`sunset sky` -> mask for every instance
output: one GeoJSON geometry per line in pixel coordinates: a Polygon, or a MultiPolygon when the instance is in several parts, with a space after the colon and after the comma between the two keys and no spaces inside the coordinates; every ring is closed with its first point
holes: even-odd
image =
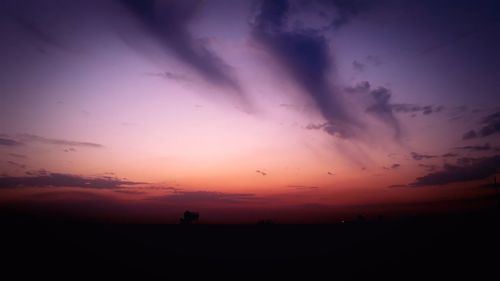
{"type": "Polygon", "coordinates": [[[168,1],[0,0],[0,206],[17,209],[52,212],[113,221],[153,222],[176,222],[185,209],[199,211],[201,221],[239,223],[270,219],[282,222],[330,222],[363,214],[367,216],[422,213],[494,206],[493,178],[500,168],[500,10],[499,1],[366,1],[360,0],[270,1],[168,1]]]}

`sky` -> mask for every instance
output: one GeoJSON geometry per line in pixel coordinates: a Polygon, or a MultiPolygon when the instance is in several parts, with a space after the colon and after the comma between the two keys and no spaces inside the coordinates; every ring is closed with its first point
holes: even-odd
{"type": "Polygon", "coordinates": [[[500,7],[497,1],[284,0],[254,1],[205,0],[171,1],[149,0],[66,1],[0,0],[0,12],[0,207],[36,213],[55,213],[98,220],[149,223],[175,223],[186,209],[200,212],[200,221],[208,223],[251,223],[265,219],[295,223],[333,222],[358,216],[401,215],[486,208],[495,204],[493,181],[500,168],[500,78],[500,7]]]}

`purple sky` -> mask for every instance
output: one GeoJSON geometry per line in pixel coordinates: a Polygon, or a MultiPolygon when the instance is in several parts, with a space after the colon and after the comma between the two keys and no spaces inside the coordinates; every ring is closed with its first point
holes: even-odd
{"type": "Polygon", "coordinates": [[[246,210],[262,210],[270,201],[293,213],[302,206],[319,205],[326,214],[340,205],[352,211],[355,206],[413,203],[479,198],[492,190],[479,187],[490,184],[500,165],[500,104],[498,99],[500,58],[500,12],[496,1],[222,1],[68,1],[2,0],[0,4],[0,62],[0,191],[3,195],[2,204],[22,201],[29,205],[44,186],[54,196],[97,192],[120,202],[132,201],[142,206],[154,198],[168,198],[176,203],[162,209],[170,212],[195,205],[223,209],[236,203],[246,210]]]}

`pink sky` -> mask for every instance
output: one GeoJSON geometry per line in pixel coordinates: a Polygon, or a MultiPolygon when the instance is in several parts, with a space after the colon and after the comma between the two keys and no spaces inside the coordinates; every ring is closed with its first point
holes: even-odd
{"type": "MultiPolygon", "coordinates": [[[[163,3],[154,7],[155,16],[147,19],[139,8],[114,1],[95,2],[75,1],[74,6],[48,1],[43,12],[34,0],[19,4],[7,1],[6,16],[1,19],[0,34],[9,42],[1,47],[2,68],[0,78],[0,191],[2,204],[17,204],[29,206],[67,200],[96,209],[87,213],[116,217],[124,208],[131,218],[136,210],[144,221],[171,221],[186,209],[203,209],[213,221],[251,221],[272,211],[280,220],[312,222],[318,214],[333,219],[342,214],[400,212],[426,211],[425,202],[440,202],[452,209],[465,206],[463,199],[478,200],[488,206],[492,189],[478,187],[490,183],[498,168],[499,133],[483,134],[482,127],[498,125],[498,99],[492,100],[491,90],[499,84],[489,77],[494,64],[482,60],[481,47],[474,46],[474,40],[484,40],[493,28],[455,42],[448,35],[462,32],[459,24],[435,22],[434,31],[420,27],[419,12],[434,20],[422,7],[410,19],[401,16],[407,9],[396,4],[377,9],[362,9],[345,23],[334,28],[322,28],[341,15],[341,7],[328,6],[326,15],[318,16],[316,4],[300,8],[299,1],[278,8],[286,17],[266,6],[243,2],[222,1],[163,3]],[[476,60],[462,56],[468,49],[478,53],[476,60]],[[71,186],[59,183],[61,175],[70,177],[71,186]],[[485,170],[489,171],[467,177],[469,170],[485,170]],[[226,213],[222,210],[239,210],[241,217],[226,213]],[[455,167],[462,176],[450,181],[455,167]],[[478,133],[469,139],[464,134],[472,129],[478,133]],[[84,181],[104,180],[103,186],[84,181]],[[38,178],[42,183],[34,184],[29,179],[38,178]]],[[[481,29],[483,22],[474,22],[481,29]]]]}

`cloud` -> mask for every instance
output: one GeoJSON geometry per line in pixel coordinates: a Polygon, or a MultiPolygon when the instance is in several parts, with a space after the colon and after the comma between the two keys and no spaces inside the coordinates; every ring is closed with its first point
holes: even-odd
{"type": "Polygon", "coordinates": [[[256,172],[264,176],[268,175],[267,174],[267,173],[260,170],[256,170],[256,172]]]}
{"type": "Polygon", "coordinates": [[[397,113],[415,113],[420,112],[424,115],[427,115],[441,112],[444,108],[444,106],[426,105],[424,106],[412,104],[392,104],[391,106],[393,111],[397,113]]]}
{"type": "Polygon", "coordinates": [[[333,26],[337,28],[348,23],[354,18],[361,13],[369,10],[376,6],[379,1],[375,0],[370,1],[368,0],[330,0],[326,1],[333,4],[336,8],[338,16],[333,22],[333,26]]]}
{"type": "Polygon", "coordinates": [[[475,130],[471,130],[463,134],[462,139],[462,140],[466,140],[473,139],[478,137],[477,132],[476,134],[475,130]]]}
{"type": "Polygon", "coordinates": [[[396,117],[394,113],[416,113],[420,112],[424,115],[428,115],[434,113],[440,112],[445,108],[442,106],[424,105],[426,106],[411,104],[395,104],[391,103],[392,91],[384,87],[374,87],[367,81],[362,81],[352,86],[344,88],[344,91],[349,94],[356,94],[363,101],[367,103],[366,109],[365,111],[373,115],[390,127],[394,130],[396,138],[399,138],[401,134],[400,122],[396,117]]]}
{"type": "Polygon", "coordinates": [[[6,176],[0,177],[0,188],[10,188],[33,187],[74,187],[96,189],[114,189],[119,188],[123,185],[129,185],[142,184],[139,182],[134,182],[111,177],[84,177],[76,175],[53,173],[48,172],[44,170],[41,170],[37,172],[29,172],[27,176],[6,176]]]}
{"type": "Polygon", "coordinates": [[[149,199],[158,200],[164,200],[171,203],[233,203],[237,203],[252,202],[259,199],[255,194],[247,193],[230,193],[207,191],[178,191],[173,194],[153,197],[149,199]]]}
{"type": "Polygon", "coordinates": [[[113,191],[115,192],[131,195],[142,195],[146,194],[146,192],[134,190],[126,190],[122,189],[118,189],[113,191]]]}
{"type": "Polygon", "coordinates": [[[496,133],[500,133],[500,111],[497,111],[497,112],[487,116],[482,120],[482,124],[484,124],[484,126],[479,130],[479,134],[483,137],[485,137],[496,133]]]}
{"type": "Polygon", "coordinates": [[[459,154],[453,153],[446,153],[441,156],[443,158],[448,158],[455,157],[459,156],[459,154]]]}
{"type": "Polygon", "coordinates": [[[308,130],[322,130],[328,134],[336,137],[343,138],[350,138],[354,136],[349,127],[345,125],[341,122],[326,121],[326,122],[319,124],[308,124],[305,128],[308,130]]]}
{"type": "Polygon", "coordinates": [[[121,0],[120,2],[143,24],[147,31],[157,39],[167,50],[172,52],[177,58],[191,67],[207,80],[215,84],[225,86],[237,92],[241,92],[240,86],[237,80],[231,76],[231,69],[224,61],[208,48],[205,41],[195,39],[188,29],[189,24],[196,14],[202,2],[194,0],[176,1],[134,0],[121,0]]]}
{"type": "Polygon", "coordinates": [[[367,62],[373,66],[378,66],[382,64],[382,60],[379,56],[375,55],[369,55],[365,57],[366,61],[367,62]]]}
{"type": "MultiPolygon", "coordinates": [[[[55,35],[48,31],[50,30],[35,22],[18,16],[15,20],[20,27],[26,32],[32,36],[37,40],[42,43],[48,46],[52,46],[65,51],[70,51],[70,49],[55,35]]],[[[46,52],[44,48],[39,47],[39,51],[46,52]]]]}
{"type": "Polygon", "coordinates": [[[476,151],[488,151],[492,150],[499,151],[500,149],[500,147],[493,147],[488,143],[483,144],[485,145],[472,145],[460,147],[455,147],[455,149],[463,150],[476,151]]]}
{"type": "Polygon", "coordinates": [[[394,163],[393,166],[392,164],[390,168],[393,169],[397,169],[401,167],[401,165],[397,163],[394,163]]]}
{"type": "Polygon", "coordinates": [[[13,153],[8,153],[8,156],[10,156],[14,158],[22,159],[26,159],[28,157],[26,156],[21,154],[13,153]]]}
{"type": "Polygon", "coordinates": [[[101,144],[89,142],[74,141],[70,140],[55,139],[47,138],[35,135],[29,134],[22,134],[18,137],[24,142],[36,142],[53,145],[71,146],[75,146],[93,148],[100,148],[105,147],[101,144]]]}
{"type": "Polygon", "coordinates": [[[363,72],[365,68],[365,65],[363,63],[359,62],[356,60],[354,60],[352,64],[353,69],[358,72],[363,72]]]}
{"type": "Polygon", "coordinates": [[[436,165],[424,164],[418,164],[419,167],[424,168],[429,172],[432,172],[436,170],[437,168],[437,166],[436,165]]]}
{"type": "Polygon", "coordinates": [[[328,40],[317,30],[311,29],[287,28],[287,21],[290,10],[290,3],[285,0],[261,1],[258,12],[252,25],[252,37],[281,65],[283,70],[293,79],[314,102],[321,114],[327,121],[322,128],[325,132],[343,136],[349,135],[349,127],[355,123],[343,105],[340,95],[329,86],[328,75],[333,68],[329,51],[328,40]],[[336,129],[337,123],[343,123],[343,129],[336,129]]]}
{"type": "Polygon", "coordinates": [[[500,111],[498,111],[485,117],[480,121],[480,124],[483,124],[481,128],[477,130],[471,130],[465,133],[462,138],[463,140],[467,140],[482,137],[482,138],[490,136],[496,134],[500,133],[500,111]]]}
{"type": "Polygon", "coordinates": [[[442,171],[430,173],[422,177],[417,178],[416,181],[409,185],[414,186],[421,186],[444,185],[452,183],[472,181],[477,180],[481,180],[493,175],[499,171],[500,167],[500,155],[495,155],[495,156],[479,158],[471,158],[467,163],[463,163],[456,165],[445,164],[442,171]]]}
{"type": "Polygon", "coordinates": [[[401,164],[397,163],[392,164],[390,167],[383,166],[382,168],[386,170],[395,170],[400,168],[401,166],[401,164]]]}
{"type": "Polygon", "coordinates": [[[415,152],[411,152],[410,154],[413,159],[419,161],[424,159],[428,159],[437,158],[437,156],[435,155],[430,155],[420,154],[415,152]]]}
{"type": "Polygon", "coordinates": [[[388,188],[394,188],[407,187],[407,185],[401,184],[396,184],[388,186],[388,188]]]}
{"type": "Polygon", "coordinates": [[[379,5],[380,1],[374,0],[318,0],[314,1],[301,1],[306,5],[319,4],[319,11],[323,16],[327,16],[330,21],[328,27],[332,29],[337,29],[351,22],[355,18],[359,15],[368,11],[379,5]],[[328,14],[324,11],[329,11],[332,12],[328,14]]]}
{"type": "Polygon", "coordinates": [[[384,87],[380,87],[375,89],[370,89],[370,85],[367,81],[364,87],[368,87],[370,95],[372,99],[372,104],[366,110],[366,111],[373,114],[389,126],[392,127],[395,132],[395,137],[399,139],[401,132],[399,121],[396,118],[393,113],[392,105],[390,103],[390,99],[392,94],[391,91],[384,87]]]}
{"type": "Polygon", "coordinates": [[[286,187],[288,187],[299,190],[315,190],[320,188],[321,187],[315,186],[310,186],[294,185],[289,185],[286,187]]]}
{"type": "Polygon", "coordinates": [[[172,73],[172,72],[165,71],[163,72],[151,72],[145,73],[146,76],[157,77],[173,80],[182,81],[188,80],[189,79],[185,76],[181,74],[172,73]]]}
{"type": "Polygon", "coordinates": [[[437,43],[422,50],[417,53],[416,56],[422,56],[447,47],[455,44],[459,41],[472,36],[484,30],[481,29],[476,27],[475,28],[458,33],[453,36],[452,37],[445,40],[437,43]]]}
{"type": "Polygon", "coordinates": [[[23,145],[23,143],[15,140],[4,138],[0,138],[0,145],[5,146],[18,146],[23,145]]]}
{"type": "Polygon", "coordinates": [[[15,168],[24,169],[26,168],[26,165],[25,164],[21,164],[13,161],[6,161],[6,163],[15,168]]]}

